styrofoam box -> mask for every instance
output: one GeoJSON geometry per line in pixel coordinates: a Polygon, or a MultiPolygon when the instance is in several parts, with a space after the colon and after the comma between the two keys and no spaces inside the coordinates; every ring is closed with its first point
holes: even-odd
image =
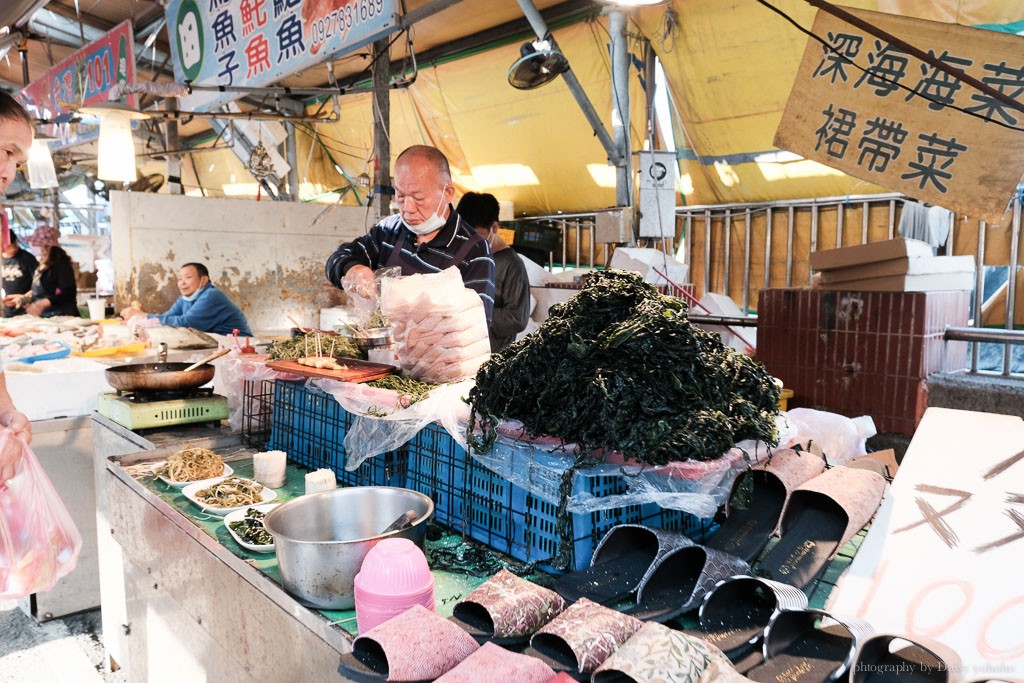
{"type": "Polygon", "coordinates": [[[114,391],[106,380],[104,370],[108,366],[86,358],[69,357],[58,360],[38,362],[31,366],[13,362],[6,366],[4,373],[8,390],[17,409],[26,414],[30,421],[89,415],[95,410],[99,393],[114,391]]]}

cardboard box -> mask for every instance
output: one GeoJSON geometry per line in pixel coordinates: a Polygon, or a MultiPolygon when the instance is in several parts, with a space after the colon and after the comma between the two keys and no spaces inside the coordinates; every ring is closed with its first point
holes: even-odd
{"type": "Polygon", "coordinates": [[[974,273],[974,256],[943,256],[909,257],[894,259],[835,269],[822,271],[820,275],[822,284],[904,275],[920,275],[966,273],[974,273]]]}
{"type": "Polygon", "coordinates": [[[969,272],[910,275],[898,275],[828,283],[822,283],[821,289],[826,290],[894,292],[915,292],[961,290],[972,290],[975,283],[974,272],[969,272]]]}
{"type": "Polygon", "coordinates": [[[926,242],[903,238],[813,252],[809,255],[809,263],[812,270],[823,271],[889,260],[916,257],[931,257],[935,255],[932,246],[926,242]]]}

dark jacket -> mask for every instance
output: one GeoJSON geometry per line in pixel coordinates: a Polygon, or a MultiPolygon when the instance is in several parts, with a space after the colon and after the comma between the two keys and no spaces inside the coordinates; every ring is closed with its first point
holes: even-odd
{"type": "MultiPolygon", "coordinates": [[[[7,295],[28,293],[31,289],[34,274],[38,265],[36,257],[29,251],[20,248],[11,258],[3,257],[2,272],[3,289],[7,295]]],[[[20,307],[14,308],[3,306],[3,317],[9,317],[24,314],[24,309],[20,307]]]]}
{"type": "Polygon", "coordinates": [[[32,284],[32,301],[46,298],[50,299],[50,307],[43,313],[43,317],[64,316],[79,316],[77,305],[77,286],[73,267],[70,259],[60,259],[48,264],[46,268],[37,269],[32,284]]]}

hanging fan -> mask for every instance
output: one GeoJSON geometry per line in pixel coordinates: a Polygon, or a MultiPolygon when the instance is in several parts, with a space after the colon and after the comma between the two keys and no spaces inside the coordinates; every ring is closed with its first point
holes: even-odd
{"type": "Polygon", "coordinates": [[[157,192],[163,185],[165,181],[165,177],[160,174],[154,173],[141,177],[128,185],[127,190],[137,192],[157,192]]]}
{"type": "Polygon", "coordinates": [[[510,67],[508,74],[508,82],[517,89],[526,90],[536,88],[549,82],[569,69],[568,60],[556,49],[552,48],[550,43],[547,39],[524,43],[520,49],[521,57],[510,67]]]}

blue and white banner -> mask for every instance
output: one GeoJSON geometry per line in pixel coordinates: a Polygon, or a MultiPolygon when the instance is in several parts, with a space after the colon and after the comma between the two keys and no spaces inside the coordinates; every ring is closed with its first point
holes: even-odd
{"type": "MultiPolygon", "coordinates": [[[[198,85],[241,86],[255,87],[273,84],[290,75],[340,54],[354,50],[391,32],[397,28],[396,0],[172,0],[167,5],[166,14],[176,79],[198,85]]],[[[183,99],[182,107],[203,112],[240,96],[236,93],[197,92],[183,99]]]]}

